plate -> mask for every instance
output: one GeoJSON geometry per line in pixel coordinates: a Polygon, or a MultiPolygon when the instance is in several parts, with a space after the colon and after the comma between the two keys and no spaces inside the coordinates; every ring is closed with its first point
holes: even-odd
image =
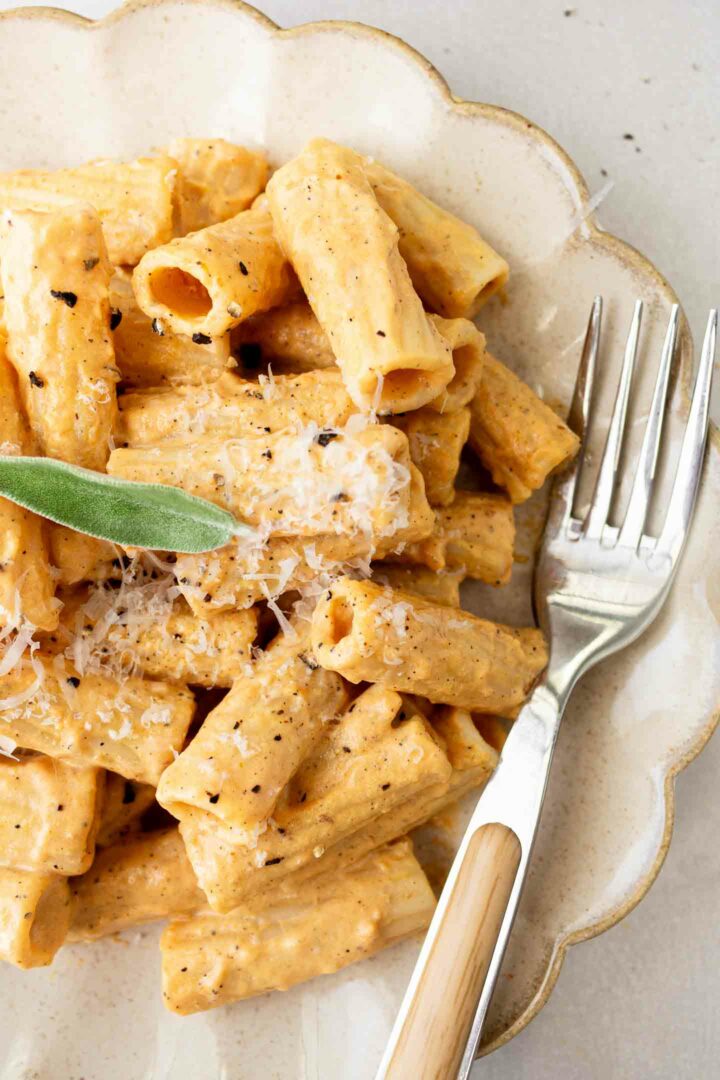
{"type": "MultiPolygon", "coordinates": [[[[134,3],[96,24],[49,8],[7,14],[0,18],[0,140],[3,169],[32,166],[58,167],[101,156],[131,157],[174,136],[207,134],[267,147],[275,162],[288,158],[312,135],[325,135],[377,156],[473,223],[513,267],[507,304],[490,303],[479,320],[493,350],[553,401],[568,401],[590,302],[597,292],[606,300],[601,390],[609,402],[612,377],[636,296],[645,300],[644,359],[633,414],[633,439],[639,436],[667,315],[675,297],[668,283],[640,254],[598,227],[585,183],[568,157],[546,133],[515,113],[455,99],[432,65],[395,37],[352,23],[320,23],[283,31],[239,1],[134,3]]],[[[617,923],[643,896],[659,870],[672,832],[674,776],[697,754],[713,730],[720,691],[720,553],[706,538],[717,533],[720,498],[720,441],[715,430],[692,536],[674,590],[661,616],[639,643],[586,676],[573,698],[563,725],[532,870],[489,1020],[486,1051],[505,1043],[537,1013],[551,993],[568,946],[617,923]]],[[[310,985],[184,1020],[165,1013],[161,1001],[156,927],[97,945],[66,947],[49,970],[0,972],[2,1080],[33,1076],[117,1080],[142,1077],[202,1080],[222,1076],[252,1080],[297,1077],[360,1080],[372,1078],[418,949],[412,942],[310,985]]],[[[527,618],[532,535],[542,522],[542,506],[529,505],[516,586],[501,595],[475,586],[469,598],[477,611],[527,618]]],[[[692,342],[684,327],[669,429],[676,451],[691,366],[692,342]]]]}

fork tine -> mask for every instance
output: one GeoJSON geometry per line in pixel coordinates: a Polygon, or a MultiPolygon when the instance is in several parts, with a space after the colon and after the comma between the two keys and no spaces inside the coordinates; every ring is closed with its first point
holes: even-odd
{"type": "Polygon", "coordinates": [[[590,539],[601,539],[612,501],[617,471],[623,439],[631,383],[636,359],[643,305],[639,299],[635,305],[634,313],[627,340],[619,383],[600,467],[593,495],[592,502],[583,526],[583,534],[590,539]]]}
{"type": "Polygon", "coordinates": [[[658,457],[671,369],[676,346],[679,317],[679,305],[675,304],[672,309],[665,338],[651,406],[624,521],[618,540],[619,544],[635,549],[640,542],[645,524],[658,457]]]}
{"type": "Polygon", "coordinates": [[[557,479],[553,494],[554,500],[563,507],[565,520],[571,516],[578,478],[582,465],[583,450],[587,432],[590,406],[593,390],[599,345],[602,314],[602,297],[598,295],[594,298],[589,318],[580,362],[577,373],[573,396],[568,416],[568,424],[580,440],[580,449],[571,467],[557,479]]]}
{"type": "Polygon", "coordinates": [[[683,439],[678,464],[664,524],[655,548],[655,552],[667,554],[674,560],[679,556],[688,530],[699,485],[709,424],[709,408],[716,347],[718,312],[713,308],[709,316],[687,424],[683,439]]]}

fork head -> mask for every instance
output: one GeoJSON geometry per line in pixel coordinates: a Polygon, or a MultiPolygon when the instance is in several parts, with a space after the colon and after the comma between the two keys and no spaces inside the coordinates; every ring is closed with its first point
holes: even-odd
{"type": "Polygon", "coordinates": [[[600,340],[602,300],[598,296],[593,303],[568,422],[581,440],[580,452],[572,465],[555,480],[549,514],[535,575],[535,604],[539,620],[552,642],[551,674],[568,685],[593,664],[630,643],[649,626],[667,596],[691,522],[703,466],[717,330],[717,310],[710,313],[676,471],[663,524],[655,537],[645,531],[654,489],[670,375],[678,335],[679,307],[674,305],[666,333],[649,414],[624,520],[618,527],[607,522],[618,484],[619,465],[642,320],[642,303],[637,301],[627,341],[613,411],[590,506],[583,518],[574,515],[574,505],[586,444],[600,340]]]}

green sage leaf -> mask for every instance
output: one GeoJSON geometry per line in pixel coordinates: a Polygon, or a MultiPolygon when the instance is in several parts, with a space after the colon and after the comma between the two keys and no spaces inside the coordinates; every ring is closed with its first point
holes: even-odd
{"type": "Polygon", "coordinates": [[[205,500],[168,485],[135,482],[95,472],[54,459],[42,457],[0,456],[0,495],[37,514],[80,532],[125,546],[189,553],[199,553],[225,546],[234,536],[251,533],[250,527],[239,522],[228,512],[205,500]]]}

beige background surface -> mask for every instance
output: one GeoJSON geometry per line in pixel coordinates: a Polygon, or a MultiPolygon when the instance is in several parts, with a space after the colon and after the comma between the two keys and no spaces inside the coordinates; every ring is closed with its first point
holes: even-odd
{"type": "MultiPolygon", "coordinates": [[[[603,225],[643,251],[674,284],[698,338],[709,305],[720,303],[720,65],[716,62],[720,31],[720,4],[715,0],[564,0],[372,0],[261,0],[261,9],[283,26],[327,17],[364,21],[401,36],[435,63],[458,95],[514,108],[546,128],[571,154],[595,193],[612,182],[598,214],[603,225]]],[[[476,1066],[473,1080],[640,1080],[674,1078],[700,1080],[716,1074],[720,1055],[720,923],[716,915],[720,889],[720,801],[717,797],[720,737],[678,780],[675,837],[660,877],[640,907],[609,933],[572,949],[550,1002],[534,1023],[508,1046],[476,1066]]],[[[77,0],[68,6],[95,18],[116,6],[110,0],[77,0]]]]}

